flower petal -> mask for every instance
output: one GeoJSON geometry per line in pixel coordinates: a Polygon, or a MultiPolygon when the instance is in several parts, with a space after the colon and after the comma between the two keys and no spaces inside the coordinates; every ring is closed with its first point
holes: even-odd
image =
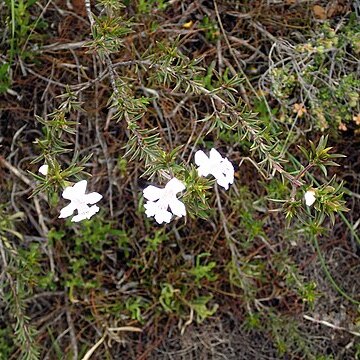
{"type": "Polygon", "coordinates": [[[158,202],[156,202],[148,201],[144,206],[146,210],[145,212],[148,218],[149,217],[155,217],[156,222],[160,224],[164,222],[168,223],[171,221],[172,213],[168,211],[167,210],[164,206],[159,205],[158,202]]]}
{"type": "Polygon", "coordinates": [[[74,222],[79,222],[83,220],[87,219],[87,213],[82,213],[80,214],[79,214],[73,217],[71,221],[74,222]]]}
{"type": "Polygon", "coordinates": [[[92,206],[91,206],[88,211],[87,214],[87,219],[89,219],[99,211],[101,209],[96,205],[92,206]]]}
{"type": "Polygon", "coordinates": [[[101,200],[103,197],[102,195],[96,192],[94,192],[84,195],[84,202],[87,204],[94,204],[101,200]]]}
{"type": "Polygon", "coordinates": [[[75,193],[73,187],[74,186],[70,186],[66,187],[63,191],[62,196],[64,199],[70,200],[74,199],[74,195],[75,193]]]}
{"type": "Polygon", "coordinates": [[[71,221],[74,222],[78,222],[87,219],[89,219],[100,210],[98,206],[94,205],[95,206],[87,207],[82,207],[81,210],[77,210],[79,211],[78,215],[74,216],[71,221]]]}
{"type": "Polygon", "coordinates": [[[195,162],[196,165],[201,166],[208,163],[209,162],[209,158],[206,155],[202,150],[198,150],[195,154],[194,158],[195,162]]]}
{"type": "Polygon", "coordinates": [[[148,202],[144,204],[145,210],[146,208],[145,214],[146,212],[147,217],[153,217],[156,213],[158,209],[157,204],[155,202],[149,201],[148,202]]]}
{"type": "Polygon", "coordinates": [[[168,223],[171,221],[172,215],[169,211],[165,210],[161,210],[155,214],[155,221],[156,219],[157,223],[162,224],[163,222],[168,223]]]}
{"type": "Polygon", "coordinates": [[[71,216],[76,209],[76,206],[72,203],[70,203],[70,204],[63,208],[60,212],[59,218],[65,218],[71,216]]]}
{"type": "Polygon", "coordinates": [[[40,174],[41,172],[41,174],[46,176],[47,175],[49,166],[45,164],[41,166],[40,167],[38,171],[40,174]]]}
{"type": "Polygon", "coordinates": [[[229,186],[229,183],[224,176],[220,176],[222,177],[217,178],[217,181],[218,185],[222,186],[225,190],[228,190],[229,186]]]}
{"type": "Polygon", "coordinates": [[[173,214],[177,216],[181,217],[186,215],[186,209],[184,204],[179,200],[175,198],[170,200],[169,202],[169,206],[173,214]]]}
{"type": "Polygon", "coordinates": [[[220,153],[214,148],[213,147],[210,151],[210,157],[209,155],[211,162],[215,162],[217,163],[222,161],[223,159],[220,153]]]}
{"type": "Polygon", "coordinates": [[[161,198],[163,193],[164,189],[163,189],[150,185],[143,190],[143,195],[146,199],[151,201],[155,201],[161,198]]]}
{"type": "Polygon", "coordinates": [[[315,191],[313,190],[310,190],[306,191],[306,192],[304,196],[305,202],[307,206],[312,206],[316,200],[315,193],[315,191]]]}
{"type": "Polygon", "coordinates": [[[229,184],[232,184],[234,181],[234,168],[232,164],[228,159],[224,159],[222,162],[222,171],[225,177],[229,184]]]}
{"type": "Polygon", "coordinates": [[[172,178],[166,185],[165,187],[166,191],[172,193],[170,194],[175,194],[182,191],[186,189],[185,185],[179,180],[176,178],[172,178]]]}
{"type": "Polygon", "coordinates": [[[80,195],[85,194],[85,193],[87,186],[87,180],[82,180],[78,182],[73,186],[74,191],[75,191],[80,195]]]}
{"type": "Polygon", "coordinates": [[[62,194],[62,197],[69,200],[73,200],[81,198],[85,195],[86,188],[87,186],[87,182],[86,180],[82,180],[71,186],[65,188],[62,194]]]}

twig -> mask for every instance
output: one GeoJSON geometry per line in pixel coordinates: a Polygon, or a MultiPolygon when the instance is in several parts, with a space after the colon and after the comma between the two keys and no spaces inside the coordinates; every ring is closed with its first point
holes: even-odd
{"type": "Polygon", "coordinates": [[[34,196],[34,202],[36,211],[38,215],[38,219],[40,226],[42,230],[42,236],[47,239],[46,246],[47,244],[47,250],[49,258],[50,268],[51,271],[54,275],[56,281],[57,279],[55,268],[55,264],[52,246],[49,242],[48,234],[49,230],[45,223],[43,214],[42,213],[39,201],[37,196],[34,196]]]}
{"type": "Polygon", "coordinates": [[[75,329],[74,324],[72,320],[70,311],[69,306],[69,301],[67,296],[65,297],[66,309],[66,316],[70,331],[71,345],[72,345],[73,353],[73,360],[77,360],[78,358],[78,347],[76,337],[75,329]]]}
{"type": "Polygon", "coordinates": [[[92,28],[95,23],[95,21],[93,15],[91,11],[91,4],[90,0],[84,0],[86,12],[87,14],[87,16],[89,20],[91,28],[92,28]]]}
{"type": "Polygon", "coordinates": [[[40,49],[40,51],[49,51],[68,50],[74,50],[76,49],[81,48],[89,41],[79,41],[81,42],[63,43],[53,43],[49,45],[42,46],[40,49]]]}
{"type": "MultiPolygon", "coordinates": [[[[106,162],[108,176],[109,188],[109,204],[110,214],[113,218],[113,193],[112,188],[113,184],[112,169],[112,165],[110,157],[109,157],[107,144],[100,130],[99,119],[98,111],[95,115],[95,126],[96,134],[104,154],[106,162]]],[[[97,110],[99,106],[98,99],[99,99],[98,92],[98,86],[95,82],[95,107],[97,110]]],[[[93,57],[93,66],[95,77],[97,73],[97,69],[95,57],[93,57]]]]}
{"type": "Polygon", "coordinates": [[[106,332],[99,340],[99,341],[94,344],[87,352],[82,359],[83,360],[89,360],[90,358],[100,345],[104,342],[106,337],[106,332]]]}
{"type": "MultiPolygon", "coordinates": [[[[259,100],[261,100],[259,96],[254,88],[246,75],[243,70],[242,67],[234,53],[226,33],[221,20],[217,5],[217,2],[214,0],[214,7],[215,11],[221,31],[224,37],[226,43],[228,47],[229,51],[237,65],[238,68],[241,74],[245,80],[251,90],[257,98],[259,100]]],[[[240,86],[242,94],[246,94],[245,89],[244,89],[242,84],[240,84],[240,86]]],[[[249,105],[249,101],[247,97],[244,97],[244,101],[249,105]]]]}
{"type": "Polygon", "coordinates": [[[19,178],[26,184],[30,187],[33,187],[33,185],[31,181],[25,176],[16,168],[9,163],[5,158],[0,155],[0,165],[2,165],[5,167],[12,173],[19,178]]]}
{"type": "Polygon", "coordinates": [[[90,348],[82,359],[83,360],[89,360],[90,358],[100,345],[105,341],[106,337],[110,335],[111,338],[114,338],[113,333],[112,335],[113,332],[122,331],[141,332],[142,330],[138,328],[131,326],[123,326],[125,327],[109,328],[108,328],[100,339],[90,348]]]}
{"type": "Polygon", "coordinates": [[[346,328],[335,325],[327,321],[323,320],[319,320],[312,317],[308,315],[304,314],[303,317],[305,319],[313,322],[316,323],[324,325],[333,329],[345,331],[353,335],[360,337],[360,333],[356,332],[346,328]]]}
{"type": "MultiPolygon", "coordinates": [[[[4,166],[5,167],[12,173],[20,179],[27,185],[33,189],[35,188],[35,184],[24,175],[16,168],[9,163],[4,157],[0,155],[0,166],[4,166]]],[[[46,197],[43,194],[39,193],[38,196],[43,200],[47,201],[46,197]]]]}

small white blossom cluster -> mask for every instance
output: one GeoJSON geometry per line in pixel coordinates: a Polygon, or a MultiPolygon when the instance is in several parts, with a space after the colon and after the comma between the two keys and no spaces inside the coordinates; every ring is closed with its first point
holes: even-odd
{"type": "Polygon", "coordinates": [[[70,204],[63,208],[60,213],[59,218],[65,218],[73,215],[74,211],[77,210],[77,215],[72,218],[71,222],[78,222],[85,219],[90,219],[93,215],[99,211],[99,206],[93,205],[102,199],[102,195],[96,192],[85,194],[87,184],[87,180],[82,180],[72,186],[66,187],[61,195],[65,199],[70,200],[70,204]],[[89,206],[88,204],[92,205],[94,206],[89,206]]]}
{"type": "MultiPolygon", "coordinates": [[[[186,187],[184,183],[174,177],[162,188],[151,185],[147,187],[143,190],[143,196],[147,200],[144,206],[147,217],[154,217],[157,223],[169,223],[174,215],[180,217],[186,216],[186,209],[184,204],[177,198],[177,194],[185,190],[186,187]]],[[[86,194],[87,182],[85,179],[71,186],[66,187],[61,195],[65,199],[70,200],[70,204],[61,209],[59,218],[66,218],[73,215],[76,210],[78,215],[73,216],[71,222],[77,222],[90,218],[99,211],[99,206],[93,205],[102,199],[102,195],[96,192],[86,194]]],[[[222,186],[226,191],[234,181],[234,168],[231,162],[227,158],[223,158],[217,150],[212,148],[208,157],[202,150],[196,151],[194,159],[197,166],[198,175],[205,177],[213,174],[219,186],[222,186]]],[[[312,206],[316,200],[316,191],[312,188],[305,192],[304,198],[306,206],[312,206]]],[[[49,166],[44,164],[37,170],[43,175],[47,177],[49,166]]]]}
{"type": "MultiPolygon", "coordinates": [[[[160,224],[164,222],[169,223],[173,215],[181,217],[186,215],[185,205],[175,196],[180,192],[186,189],[185,185],[181,181],[176,178],[172,178],[165,186],[166,187],[162,189],[151,185],[144,189],[143,192],[144,198],[148,200],[145,204],[146,214],[149,217],[154,217],[156,221],[160,224]]],[[[218,184],[227,190],[234,180],[234,168],[230,161],[226,158],[223,158],[217,150],[213,148],[210,152],[210,156],[208,158],[204,152],[200,150],[195,153],[195,162],[198,167],[197,169],[199,176],[204,176],[213,175],[217,181],[218,184]]]]}
{"type": "MultiPolygon", "coordinates": [[[[144,206],[147,217],[154,217],[159,224],[170,222],[173,215],[180,217],[186,216],[185,205],[177,198],[177,194],[186,189],[186,186],[181,181],[174,177],[162,188],[151,185],[147,187],[143,190],[144,197],[147,201],[144,206]]],[[[96,192],[86,194],[87,182],[85,179],[71,186],[66,187],[61,195],[65,200],[70,200],[70,204],[61,209],[59,218],[66,218],[72,216],[76,210],[77,214],[72,218],[71,222],[77,222],[90,218],[99,211],[99,206],[93,205],[102,199],[102,195],[96,192]]],[[[218,184],[227,190],[234,180],[234,167],[227,158],[223,158],[217,150],[213,148],[210,152],[209,158],[204,152],[200,150],[195,153],[195,162],[198,167],[197,169],[199,176],[204,176],[213,175],[217,181],[218,184]]],[[[49,166],[44,164],[37,170],[43,175],[47,177],[49,166]]]]}
{"type": "Polygon", "coordinates": [[[148,200],[144,206],[146,210],[145,212],[148,217],[154,217],[156,221],[160,224],[164,222],[169,223],[173,215],[181,217],[186,215],[186,211],[185,206],[181,201],[177,199],[176,194],[182,191],[186,188],[182,182],[176,178],[172,178],[166,185],[163,189],[150,185],[143,190],[144,198],[148,200]],[[171,212],[167,210],[170,208],[171,212]]]}
{"type": "Polygon", "coordinates": [[[199,175],[205,177],[211,174],[216,178],[218,185],[222,186],[227,190],[234,180],[234,168],[230,161],[226,158],[222,158],[220,154],[216,149],[212,148],[210,151],[210,155],[211,156],[207,157],[204,152],[200,150],[195,153],[195,162],[197,166],[199,166],[197,170],[199,175]]]}
{"type": "MultiPolygon", "coordinates": [[[[74,211],[77,211],[77,215],[74,216],[71,221],[76,223],[85,219],[89,219],[95,214],[99,211],[99,207],[94,204],[101,200],[103,196],[96,192],[85,194],[87,186],[87,180],[82,180],[71,186],[66,187],[63,192],[61,196],[65,199],[70,200],[70,204],[61,209],[60,213],[59,218],[66,218],[73,215],[74,211]]],[[[47,176],[48,174],[49,167],[47,164],[43,164],[38,170],[42,175],[47,176]]]]}

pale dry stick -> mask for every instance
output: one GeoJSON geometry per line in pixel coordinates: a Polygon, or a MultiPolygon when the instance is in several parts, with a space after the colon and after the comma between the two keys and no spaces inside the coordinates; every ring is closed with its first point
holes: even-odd
{"type": "Polygon", "coordinates": [[[110,82],[113,90],[116,96],[117,95],[118,97],[119,93],[118,88],[117,89],[116,82],[116,78],[114,68],[111,60],[109,55],[107,54],[105,54],[105,61],[107,65],[109,72],[110,82]]]}
{"type": "Polygon", "coordinates": [[[2,239],[0,237],[0,251],[2,259],[2,263],[4,268],[3,267],[3,271],[7,273],[6,269],[8,266],[8,265],[5,252],[2,239]]]}
{"type": "Polygon", "coordinates": [[[251,21],[251,25],[254,27],[269,38],[271,40],[275,43],[278,43],[278,39],[272,35],[272,34],[262,27],[259,23],[255,21],[251,21]]]}
{"type": "MultiPolygon", "coordinates": [[[[76,119],[75,141],[74,151],[73,158],[74,161],[76,157],[78,152],[79,144],[79,136],[80,116],[80,110],[77,110],[76,119]]],[[[74,50],[70,49],[69,51],[71,52],[73,56],[76,63],[77,71],[78,82],[80,83],[81,79],[80,70],[80,63],[78,58],[74,50]]],[[[83,100],[82,93],[83,92],[80,92],[79,95],[79,102],[82,103],[82,98],[83,100]]],[[[96,100],[97,102],[97,97],[96,100]]]]}
{"type": "Polygon", "coordinates": [[[23,98],[24,97],[17,92],[12,89],[8,88],[6,91],[9,95],[14,96],[16,97],[18,102],[20,102],[23,98]]]}
{"type": "MultiPolygon", "coordinates": [[[[42,198],[42,199],[46,201],[46,197],[42,194],[38,194],[38,195],[34,197],[34,202],[36,211],[37,211],[39,223],[40,223],[40,229],[36,223],[35,227],[38,228],[39,234],[43,233],[42,235],[47,238],[48,229],[45,224],[44,218],[42,214],[40,205],[38,200],[38,196],[42,198]]],[[[15,175],[31,188],[35,188],[32,182],[22,174],[19,170],[14,167],[9,163],[0,155],[0,165],[2,164],[15,175]]],[[[48,243],[48,249],[49,259],[51,271],[55,274],[55,267],[53,253],[51,247],[48,243]]],[[[28,214],[29,217],[32,214],[28,214]]]]}
{"type": "Polygon", "coordinates": [[[38,300],[39,299],[49,297],[61,297],[65,295],[65,292],[63,291],[44,291],[44,292],[36,294],[30,297],[28,297],[25,299],[24,300],[25,303],[27,303],[38,300]]]}
{"type": "Polygon", "coordinates": [[[308,315],[304,314],[303,317],[305,319],[311,321],[315,323],[324,325],[333,329],[338,330],[345,331],[349,333],[358,337],[360,337],[360,333],[346,328],[335,325],[329,322],[324,320],[316,319],[308,315]]]}
{"type": "Polygon", "coordinates": [[[33,187],[33,185],[31,181],[17,169],[13,166],[4,158],[0,155],[0,166],[1,164],[5,167],[16,176],[21,179],[24,183],[30,187],[33,187]]]}
{"type": "MultiPolygon", "coordinates": [[[[162,124],[166,123],[166,126],[168,134],[168,139],[170,144],[170,148],[173,148],[171,128],[170,124],[167,118],[165,118],[159,106],[158,105],[156,100],[160,98],[158,91],[154,90],[155,89],[148,88],[142,85],[139,87],[143,90],[143,91],[148,98],[152,95],[155,97],[152,99],[152,103],[155,110],[162,124]]],[[[142,80],[139,76],[139,82],[142,84],[142,80]]]]}
{"type": "Polygon", "coordinates": [[[238,263],[240,262],[239,257],[240,259],[240,255],[238,249],[234,246],[236,245],[233,244],[237,242],[230,233],[228,229],[227,222],[227,220],[225,216],[222,208],[221,201],[219,193],[217,184],[215,182],[214,188],[218,205],[218,209],[220,214],[221,221],[225,236],[226,239],[231,251],[233,259],[234,260],[238,263]]]}
{"type": "Polygon", "coordinates": [[[55,345],[55,344],[59,344],[59,342],[70,330],[70,328],[67,328],[60,334],[57,337],[53,342],[53,343],[50,348],[45,355],[43,359],[44,360],[51,360],[54,358],[50,358],[50,354],[52,353],[52,350],[55,345]]]}
{"type": "MultiPolygon", "coordinates": [[[[224,58],[224,61],[226,65],[230,70],[233,76],[237,76],[237,72],[236,71],[229,61],[228,59],[224,58]]],[[[250,104],[249,98],[248,98],[245,90],[243,86],[241,87],[240,88],[240,92],[246,104],[250,104]]]]}
{"type": "Polygon", "coordinates": [[[72,49],[73,50],[84,47],[88,42],[89,41],[78,41],[80,42],[64,43],[51,43],[53,44],[43,46],[38,49],[41,51],[53,51],[64,50],[68,50],[72,49]]]}
{"type": "MultiPolygon", "coordinates": [[[[108,154],[108,150],[106,142],[100,130],[99,117],[97,109],[99,108],[98,83],[95,83],[95,106],[96,110],[95,115],[95,126],[96,134],[100,144],[103,151],[106,162],[108,176],[109,188],[109,204],[110,214],[113,218],[113,193],[112,188],[113,184],[112,171],[112,164],[110,158],[108,154]]],[[[96,59],[93,54],[93,67],[94,75],[97,76],[97,70],[96,59]]]]}
{"type": "Polygon", "coordinates": [[[68,9],[73,10],[74,8],[72,4],[71,5],[71,0],[66,0],[66,7],[67,5],[68,9]]]}
{"type": "Polygon", "coordinates": [[[17,130],[13,137],[11,144],[10,150],[10,154],[9,154],[8,158],[10,161],[12,157],[15,156],[15,155],[17,151],[18,150],[14,149],[19,147],[16,145],[16,141],[17,139],[20,135],[22,131],[26,128],[28,124],[26,124],[21,127],[21,128],[17,130]]]}
{"type": "Polygon", "coordinates": [[[74,17],[85,24],[88,24],[87,20],[82,16],[78,15],[75,11],[71,11],[65,10],[56,5],[56,3],[55,1],[52,5],[57,12],[62,16],[69,16],[74,17]]]}
{"type": "MultiPolygon", "coordinates": [[[[194,135],[197,127],[196,122],[197,124],[197,121],[193,121],[193,117],[192,120],[193,124],[192,128],[191,133],[186,143],[182,152],[181,157],[183,159],[188,147],[192,141],[194,135]]],[[[207,124],[205,124],[201,130],[198,137],[195,141],[194,145],[190,153],[186,162],[186,164],[189,164],[191,160],[192,156],[193,152],[194,154],[195,149],[194,149],[196,145],[202,136],[207,126],[207,124]]]]}
{"type": "Polygon", "coordinates": [[[108,331],[113,332],[126,332],[124,331],[133,332],[142,332],[142,329],[132,326],[123,326],[121,327],[112,327],[107,329],[108,331]]]}
{"type": "Polygon", "coordinates": [[[40,226],[42,230],[42,236],[47,239],[47,247],[49,259],[50,267],[51,272],[53,273],[55,277],[55,281],[59,280],[58,279],[56,275],[55,266],[54,256],[53,252],[52,247],[49,243],[49,239],[47,235],[48,235],[49,230],[45,223],[44,217],[42,213],[39,201],[37,196],[34,196],[34,202],[36,211],[38,215],[38,218],[40,226]]]}
{"type": "Polygon", "coordinates": [[[114,115],[116,114],[117,110],[115,107],[110,107],[106,117],[106,120],[104,128],[104,132],[107,132],[109,128],[111,120],[112,120],[114,115]]]}
{"type": "Polygon", "coordinates": [[[42,242],[46,241],[46,238],[39,236],[24,235],[23,237],[25,241],[30,242],[42,242]]]}
{"type": "MultiPolygon", "coordinates": [[[[20,53],[19,57],[20,59],[26,47],[29,40],[38,24],[40,20],[43,16],[45,13],[45,12],[52,1],[53,0],[49,0],[46,4],[42,10],[41,14],[39,16],[35,22],[32,26],[31,31],[30,31],[22,48],[20,53]]],[[[39,1],[38,3],[40,3],[39,1]]]]}
{"type": "MultiPolygon", "coordinates": [[[[247,84],[258,100],[261,100],[259,96],[248,78],[243,70],[241,65],[233,51],[232,47],[230,43],[227,35],[223,26],[218,9],[217,2],[214,0],[214,7],[217,19],[222,33],[224,37],[226,43],[228,47],[229,51],[237,65],[238,68],[241,74],[245,80],[247,84]]],[[[240,84],[240,86],[242,93],[246,93],[246,92],[242,84],[240,84]]],[[[243,100],[246,102],[246,99],[243,100]]]]}
{"type": "MultiPolygon", "coordinates": [[[[201,129],[196,139],[188,157],[188,159],[186,162],[187,166],[189,164],[194,153],[196,149],[195,148],[197,144],[203,136],[204,132],[208,129],[209,125],[210,124],[206,122],[204,126],[201,129]]],[[[189,146],[193,136],[196,129],[196,123],[200,121],[195,121],[194,124],[192,132],[185,146],[181,157],[183,158],[187,149],[188,145],[189,146]]],[[[217,112],[215,104],[213,99],[211,97],[210,100],[211,101],[213,106],[214,112],[217,112]]],[[[196,114],[193,118],[197,118],[196,114]]]]}
{"type": "Polygon", "coordinates": [[[138,328],[130,326],[123,326],[125,327],[110,328],[106,329],[104,334],[103,335],[87,352],[82,359],[83,360],[89,360],[90,358],[99,347],[105,340],[107,336],[112,335],[108,332],[113,333],[116,331],[127,331],[138,332],[142,332],[142,330],[138,328]]]}
{"type": "Polygon", "coordinates": [[[82,359],[83,360],[89,360],[90,358],[93,354],[98,348],[105,340],[106,336],[106,332],[93,346],[89,349],[82,359]]]}
{"type": "Polygon", "coordinates": [[[66,311],[66,315],[67,321],[70,331],[70,335],[71,343],[73,351],[73,360],[78,360],[78,346],[76,338],[75,328],[72,319],[69,307],[69,301],[67,296],[65,296],[66,311]]]}
{"type": "Polygon", "coordinates": [[[171,118],[175,116],[176,114],[180,109],[186,102],[187,101],[190,99],[190,96],[185,96],[176,106],[171,112],[168,116],[168,118],[171,118]]]}
{"type": "Polygon", "coordinates": [[[258,55],[264,59],[264,60],[268,60],[268,57],[262,52],[257,48],[252,45],[247,41],[242,39],[240,39],[234,36],[228,35],[228,39],[234,42],[236,42],[252,51],[257,55],[258,55]]]}
{"type": "MultiPolygon", "coordinates": [[[[37,73],[31,69],[27,67],[26,70],[33,75],[48,83],[50,83],[54,85],[56,85],[62,88],[68,88],[69,86],[64,84],[57,81],[52,80],[45,77],[37,73]]],[[[70,87],[71,89],[71,86],[70,87]]]]}
{"type": "MultiPolygon", "coordinates": [[[[74,85],[69,86],[71,90],[73,90],[79,92],[84,90],[88,88],[97,82],[99,82],[103,80],[109,76],[109,71],[105,70],[96,78],[80,84],[74,85]]],[[[133,61],[128,61],[120,62],[113,64],[112,67],[114,69],[121,66],[142,65],[140,64],[147,65],[151,65],[150,61],[141,61],[131,60],[133,61]]]]}
{"type": "Polygon", "coordinates": [[[223,58],[221,48],[221,43],[220,39],[219,39],[216,44],[217,53],[218,61],[218,71],[220,76],[222,76],[222,74],[224,66],[223,58]]]}
{"type": "MultiPolygon", "coordinates": [[[[44,110],[43,110],[46,115],[47,115],[46,109],[48,108],[47,105],[47,101],[48,97],[47,97],[50,86],[50,82],[47,82],[46,86],[40,99],[43,104],[44,102],[44,110]]],[[[53,78],[54,72],[54,64],[52,64],[51,69],[51,73],[50,77],[53,78]]],[[[36,111],[34,108],[34,118],[36,114],[36,111]]],[[[44,120],[46,117],[47,116],[44,116],[44,120]]]]}
{"type": "Polygon", "coordinates": [[[192,307],[190,309],[190,313],[189,318],[184,324],[181,328],[180,334],[183,335],[186,329],[186,327],[187,327],[192,324],[194,315],[194,311],[192,307]]]}
{"type": "Polygon", "coordinates": [[[86,13],[87,13],[87,16],[89,20],[91,28],[92,28],[95,23],[95,21],[93,15],[91,11],[91,1],[89,0],[84,0],[86,13]]]}
{"type": "Polygon", "coordinates": [[[263,171],[255,161],[249,157],[243,157],[240,162],[239,164],[239,168],[240,168],[242,164],[245,160],[248,161],[254,166],[264,179],[268,181],[272,179],[263,172],[263,171]]]}
{"type": "MultiPolygon", "coordinates": [[[[27,185],[31,188],[34,189],[35,187],[34,183],[30,180],[17,169],[8,162],[5,158],[0,155],[0,166],[2,165],[6,168],[17,177],[20,179],[27,185]]],[[[38,195],[42,200],[47,201],[46,197],[42,194],[38,194],[38,195]]]]}

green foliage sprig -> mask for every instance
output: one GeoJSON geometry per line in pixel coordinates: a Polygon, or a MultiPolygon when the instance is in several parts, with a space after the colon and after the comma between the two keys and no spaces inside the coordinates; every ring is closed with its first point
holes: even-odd
{"type": "Polygon", "coordinates": [[[50,200],[60,190],[66,187],[69,178],[82,174],[89,175],[83,171],[87,162],[93,154],[89,154],[80,160],[76,153],[69,166],[64,169],[60,157],[63,154],[69,153],[73,151],[73,144],[63,140],[65,134],[75,135],[77,122],[67,120],[67,115],[72,111],[81,111],[81,104],[77,99],[76,94],[68,90],[69,91],[60,97],[63,101],[58,108],[53,113],[49,114],[48,119],[43,119],[36,115],[37,121],[43,125],[43,138],[39,138],[35,142],[39,149],[41,154],[34,159],[32,163],[36,163],[43,162],[49,166],[49,170],[47,176],[42,176],[35,173],[29,172],[38,182],[31,196],[34,196],[40,192],[47,192],[50,200]]]}
{"type": "Polygon", "coordinates": [[[29,263],[23,259],[11,244],[10,237],[13,236],[22,240],[22,235],[15,230],[15,222],[23,218],[23,214],[19,213],[8,215],[3,206],[0,206],[0,254],[7,284],[0,284],[5,296],[4,300],[11,314],[15,320],[14,329],[14,341],[20,350],[19,357],[22,360],[37,360],[39,357],[39,347],[36,341],[37,335],[37,330],[30,324],[30,319],[26,314],[26,306],[25,301],[32,292],[31,284],[28,283],[27,275],[29,263]]]}

